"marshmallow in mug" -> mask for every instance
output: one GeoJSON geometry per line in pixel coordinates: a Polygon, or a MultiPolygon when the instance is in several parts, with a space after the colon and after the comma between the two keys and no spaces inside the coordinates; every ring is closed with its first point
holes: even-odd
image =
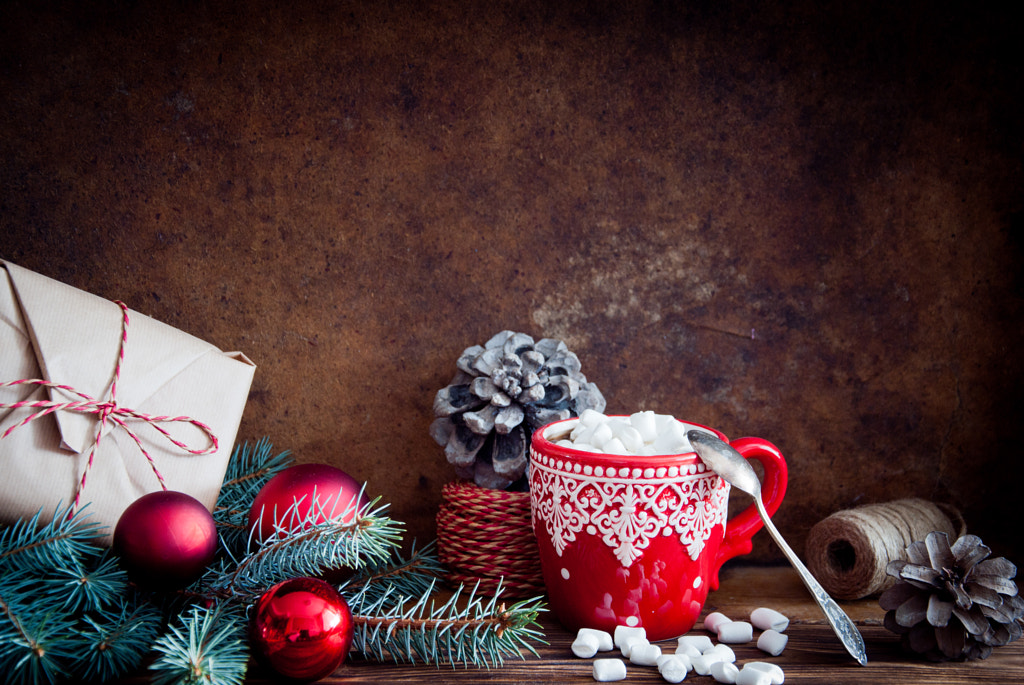
{"type": "Polygon", "coordinates": [[[580,414],[577,424],[567,437],[556,441],[557,445],[589,452],[623,455],[636,455],[645,456],[682,454],[694,451],[686,435],[687,426],[669,415],[656,414],[652,411],[641,411],[628,416],[607,416],[590,408],[580,414]]]}

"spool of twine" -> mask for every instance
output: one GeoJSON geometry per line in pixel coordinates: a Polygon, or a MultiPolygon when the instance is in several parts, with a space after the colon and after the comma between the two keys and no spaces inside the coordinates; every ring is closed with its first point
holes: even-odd
{"type": "Polygon", "coordinates": [[[807,567],[834,598],[847,600],[858,599],[882,592],[896,582],[885,573],[889,561],[906,558],[905,547],[935,531],[946,532],[952,542],[965,531],[963,520],[955,510],[922,499],[910,498],[879,504],[866,505],[834,513],[812,527],[807,538],[805,552],[807,567]]]}
{"type": "Polygon", "coordinates": [[[538,551],[532,528],[529,493],[504,491],[482,488],[469,481],[455,481],[442,487],[442,502],[436,518],[437,524],[439,560],[448,568],[450,581],[472,587],[478,584],[481,591],[491,594],[500,586],[504,596],[516,598],[544,594],[544,585],[538,551]]]}

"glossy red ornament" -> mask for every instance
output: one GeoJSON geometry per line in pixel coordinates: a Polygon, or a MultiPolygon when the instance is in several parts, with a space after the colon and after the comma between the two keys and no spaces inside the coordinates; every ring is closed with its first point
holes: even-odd
{"type": "Polygon", "coordinates": [[[320,513],[309,523],[319,523],[339,516],[343,522],[351,521],[355,510],[354,503],[358,502],[358,509],[362,510],[370,501],[364,492],[360,497],[362,485],[351,476],[340,469],[326,464],[300,464],[286,469],[269,480],[254,498],[249,515],[249,527],[251,531],[259,522],[259,529],[256,537],[260,540],[266,540],[275,533],[275,524],[294,531],[310,514],[310,510],[320,513]]]}
{"type": "Polygon", "coordinates": [[[125,509],[118,521],[113,536],[113,550],[120,558],[122,566],[135,583],[148,589],[169,590],[182,588],[197,580],[216,555],[218,540],[216,525],[210,513],[201,502],[184,493],[173,491],[157,491],[140,497],[125,509]]]}
{"type": "Polygon", "coordinates": [[[351,612],[344,598],[330,585],[322,580],[302,577],[281,582],[269,589],[257,602],[250,624],[250,645],[258,659],[278,674],[287,678],[304,681],[318,680],[332,673],[340,666],[350,649],[353,638],[353,622],[351,612]]]}

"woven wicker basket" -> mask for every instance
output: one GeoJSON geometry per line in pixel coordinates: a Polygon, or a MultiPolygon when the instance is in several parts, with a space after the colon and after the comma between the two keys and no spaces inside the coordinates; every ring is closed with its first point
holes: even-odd
{"type": "Polygon", "coordinates": [[[437,517],[438,550],[440,561],[447,566],[451,580],[469,587],[479,584],[480,592],[493,593],[501,585],[503,596],[520,598],[544,594],[544,586],[537,548],[532,528],[529,493],[497,490],[482,488],[469,481],[456,481],[445,485],[442,490],[442,501],[437,517]]]}

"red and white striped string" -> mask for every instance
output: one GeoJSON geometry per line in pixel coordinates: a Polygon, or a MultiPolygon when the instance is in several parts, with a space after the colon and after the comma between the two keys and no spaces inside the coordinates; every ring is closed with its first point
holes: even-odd
{"type": "Polygon", "coordinates": [[[132,439],[145,457],[163,489],[167,489],[166,483],[155,462],[136,433],[127,423],[126,419],[136,419],[148,424],[162,434],[172,443],[189,454],[202,455],[217,452],[219,441],[210,427],[196,419],[186,416],[157,416],[120,406],[116,401],[117,388],[125,355],[130,320],[127,306],[122,301],[115,301],[122,311],[123,318],[121,339],[108,399],[102,400],[94,398],[70,386],[39,379],[24,379],[0,383],[0,388],[28,385],[53,389],[81,398],[72,401],[28,400],[11,403],[0,403],[0,408],[37,410],[0,434],[0,439],[5,438],[14,430],[49,414],[64,411],[98,415],[96,435],[88,454],[86,467],[77,486],[72,506],[68,513],[69,518],[76,511],[104,431],[108,421],[123,429],[132,439]],[[203,432],[209,440],[210,446],[204,449],[194,449],[171,436],[161,423],[188,423],[203,432]]]}

